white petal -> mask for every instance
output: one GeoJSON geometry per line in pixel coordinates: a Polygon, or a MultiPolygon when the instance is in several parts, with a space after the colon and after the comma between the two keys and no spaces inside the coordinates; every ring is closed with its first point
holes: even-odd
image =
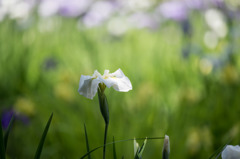
{"type": "Polygon", "coordinates": [[[95,70],[92,76],[92,78],[96,78],[101,76],[101,74],[96,70],[95,70]]]}
{"type": "Polygon", "coordinates": [[[103,76],[103,77],[111,75],[109,73],[110,71],[109,70],[105,70],[103,76]]]}
{"type": "Polygon", "coordinates": [[[120,78],[125,76],[121,69],[119,68],[118,70],[113,73],[109,74],[111,75],[109,76],[116,77],[120,78]]]}
{"type": "Polygon", "coordinates": [[[81,88],[85,86],[82,85],[84,85],[84,81],[87,80],[92,79],[92,77],[90,76],[81,75],[80,81],[79,84],[79,89],[78,90],[79,92],[81,88]]]}
{"type": "Polygon", "coordinates": [[[240,148],[237,144],[237,146],[227,145],[227,147],[223,150],[222,155],[222,159],[239,159],[240,157],[240,148]]]}
{"type": "Polygon", "coordinates": [[[79,88],[78,90],[79,94],[80,94],[86,97],[86,98],[93,99],[93,98],[95,95],[97,91],[98,85],[100,82],[99,78],[94,79],[93,80],[91,76],[87,76],[81,75],[80,81],[79,84],[79,88]]]}
{"type": "Polygon", "coordinates": [[[129,92],[127,91],[132,90],[132,85],[129,79],[124,74],[121,70],[122,69],[118,69],[117,71],[111,74],[109,74],[109,77],[105,79],[104,78],[100,78],[100,79],[108,88],[112,87],[116,90],[122,92],[129,92]]]}

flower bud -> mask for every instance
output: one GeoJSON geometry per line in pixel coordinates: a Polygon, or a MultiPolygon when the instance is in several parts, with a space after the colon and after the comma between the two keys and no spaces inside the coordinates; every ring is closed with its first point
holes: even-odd
{"type": "Polygon", "coordinates": [[[167,135],[165,135],[164,143],[163,148],[162,159],[168,159],[169,158],[170,150],[170,145],[169,136],[167,135]]]}
{"type": "Polygon", "coordinates": [[[98,88],[98,96],[100,108],[101,113],[104,119],[106,125],[108,125],[109,121],[109,112],[107,99],[104,93],[104,90],[101,90],[101,88],[98,88]]]}

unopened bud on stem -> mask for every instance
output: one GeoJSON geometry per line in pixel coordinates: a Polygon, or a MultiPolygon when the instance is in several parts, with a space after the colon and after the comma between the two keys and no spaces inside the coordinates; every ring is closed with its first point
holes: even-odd
{"type": "Polygon", "coordinates": [[[170,145],[169,136],[167,135],[165,135],[164,143],[163,148],[162,159],[169,159],[170,149],[170,145]]]}

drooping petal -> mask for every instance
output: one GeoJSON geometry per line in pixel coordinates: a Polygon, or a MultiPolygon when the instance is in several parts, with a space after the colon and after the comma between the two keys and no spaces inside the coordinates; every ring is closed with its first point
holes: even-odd
{"type": "Polygon", "coordinates": [[[97,91],[98,85],[100,82],[101,81],[97,78],[94,79],[90,76],[81,75],[80,81],[79,84],[79,88],[78,90],[79,94],[80,94],[86,97],[86,98],[93,99],[93,98],[95,95],[97,91]]]}
{"type": "Polygon", "coordinates": [[[124,74],[121,70],[122,69],[118,69],[118,70],[111,74],[108,75],[110,76],[102,76],[104,77],[108,77],[106,78],[102,78],[102,77],[100,78],[101,82],[103,82],[108,88],[112,87],[116,90],[122,92],[129,92],[127,91],[132,90],[132,85],[129,79],[124,74]]]}
{"type": "Polygon", "coordinates": [[[223,150],[222,155],[222,159],[239,159],[240,157],[240,146],[238,145],[234,146],[230,145],[226,145],[228,146],[223,150]]]}
{"type": "Polygon", "coordinates": [[[113,73],[110,74],[110,76],[114,77],[121,78],[125,76],[121,69],[119,68],[118,70],[113,73]]]}
{"type": "Polygon", "coordinates": [[[79,89],[78,90],[80,93],[80,88],[81,90],[84,84],[84,81],[87,80],[92,79],[92,77],[91,76],[81,75],[79,85],[79,89]]]}

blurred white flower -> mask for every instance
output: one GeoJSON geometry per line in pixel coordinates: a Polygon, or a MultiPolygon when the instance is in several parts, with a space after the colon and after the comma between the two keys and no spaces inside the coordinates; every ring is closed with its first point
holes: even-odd
{"type": "Polygon", "coordinates": [[[206,11],[205,15],[205,19],[208,25],[218,36],[219,37],[223,38],[227,35],[228,31],[227,25],[225,21],[223,13],[222,14],[219,10],[215,9],[210,9],[206,11]]]}
{"type": "Polygon", "coordinates": [[[41,1],[41,2],[38,9],[38,14],[43,17],[49,17],[54,15],[57,14],[57,13],[59,9],[60,5],[59,1],[49,0],[45,0],[41,1]]]}
{"type": "Polygon", "coordinates": [[[240,146],[238,145],[234,146],[230,145],[227,145],[225,149],[223,150],[222,155],[222,159],[239,159],[240,157],[240,146]]]}
{"type": "Polygon", "coordinates": [[[10,8],[9,12],[11,19],[21,19],[28,18],[29,15],[31,11],[31,5],[29,3],[22,1],[18,3],[11,7],[11,10],[10,8]]]}
{"type": "Polygon", "coordinates": [[[132,11],[134,11],[148,9],[154,4],[154,0],[119,0],[119,1],[122,5],[124,9],[132,11]]]}
{"type": "Polygon", "coordinates": [[[4,17],[9,16],[9,18],[14,19],[23,19],[23,20],[28,18],[29,17],[35,3],[30,0],[3,0],[1,1],[0,2],[0,21],[4,19],[4,17]]]}
{"type": "Polygon", "coordinates": [[[128,23],[127,18],[122,16],[117,16],[119,17],[114,17],[109,20],[107,24],[107,29],[110,34],[116,36],[120,36],[127,32],[130,28],[130,24],[128,23]]]}
{"type": "Polygon", "coordinates": [[[78,92],[82,95],[86,97],[86,98],[93,99],[97,91],[99,83],[101,83],[105,84],[108,88],[113,87],[116,91],[123,92],[127,92],[130,90],[132,90],[132,85],[129,79],[124,74],[121,69],[119,69],[113,73],[109,73],[109,70],[105,70],[104,75],[101,75],[96,69],[92,76],[89,76],[81,75],[78,92]]]}

